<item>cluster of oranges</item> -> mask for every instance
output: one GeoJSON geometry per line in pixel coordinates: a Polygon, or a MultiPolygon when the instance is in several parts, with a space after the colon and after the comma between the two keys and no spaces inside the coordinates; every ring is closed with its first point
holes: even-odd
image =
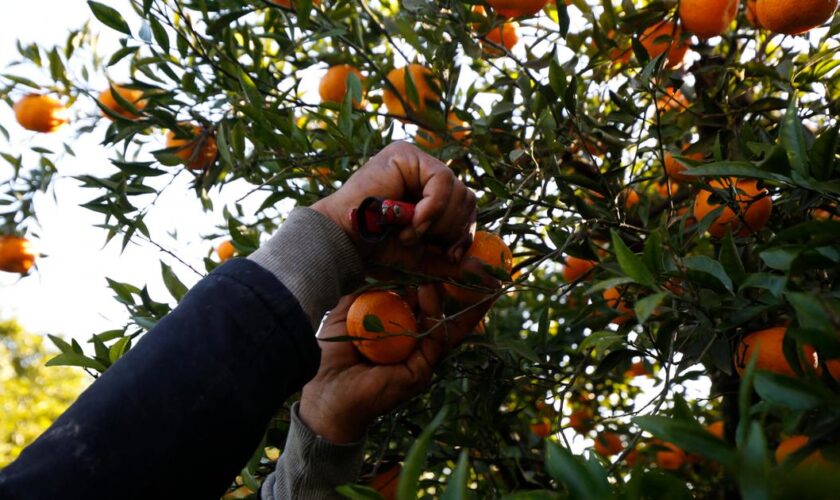
{"type": "MultiPolygon", "coordinates": [[[[377,364],[394,364],[403,362],[414,352],[420,335],[417,318],[414,311],[417,302],[409,289],[404,295],[388,290],[374,290],[359,295],[349,309],[347,319],[347,331],[358,351],[368,360],[377,364]]],[[[512,255],[510,250],[501,238],[495,234],[478,231],[471,246],[463,258],[478,259],[492,274],[509,276],[512,268],[512,255]]],[[[469,306],[487,299],[490,293],[450,283],[443,283],[442,287],[447,297],[464,306],[469,306]]],[[[448,345],[457,345],[463,338],[447,339],[448,345]]]]}

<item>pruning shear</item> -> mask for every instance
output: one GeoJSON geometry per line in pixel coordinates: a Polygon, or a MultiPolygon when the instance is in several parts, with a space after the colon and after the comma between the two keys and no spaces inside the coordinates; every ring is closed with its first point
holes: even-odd
{"type": "Polygon", "coordinates": [[[348,215],[353,228],[365,242],[378,242],[383,240],[392,230],[411,225],[415,213],[416,205],[411,203],[373,197],[369,197],[362,202],[359,207],[351,210],[348,215]]]}

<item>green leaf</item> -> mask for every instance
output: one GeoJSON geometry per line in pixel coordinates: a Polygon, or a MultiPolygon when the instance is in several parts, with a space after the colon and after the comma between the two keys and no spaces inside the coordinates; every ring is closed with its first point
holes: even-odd
{"type": "Polygon", "coordinates": [[[781,297],[787,284],[787,278],[784,276],[775,275],[767,273],[755,273],[747,276],[738,289],[741,290],[748,288],[759,288],[769,290],[776,298],[781,297]]]}
{"type": "Polygon", "coordinates": [[[770,492],[769,462],[767,454],[767,445],[763,430],[758,422],[752,422],[743,417],[742,423],[748,431],[745,442],[741,449],[739,458],[738,479],[740,493],[745,500],[768,500],[773,497],[770,492]]]}
{"type": "Polygon", "coordinates": [[[809,175],[808,160],[804,133],[803,127],[798,115],[798,107],[796,97],[791,97],[785,116],[783,118],[780,131],[781,144],[785,148],[792,168],[796,172],[804,176],[809,175]]]}
{"type": "Polygon", "coordinates": [[[604,354],[614,345],[627,339],[627,335],[617,333],[610,331],[597,331],[584,338],[580,345],[580,350],[584,351],[590,348],[594,348],[596,353],[604,354]]]}
{"type": "Polygon", "coordinates": [[[161,261],[162,278],[167,289],[176,301],[180,302],[188,290],[187,288],[172,271],[171,267],[161,261]]]}
{"type": "Polygon", "coordinates": [[[88,1],[88,4],[92,12],[97,19],[104,24],[109,27],[130,36],[131,34],[130,28],[128,24],[117,10],[101,3],[93,1],[88,1]]]}
{"type": "Polygon", "coordinates": [[[767,372],[758,372],[755,377],[754,386],[757,393],[769,404],[786,408],[803,411],[817,408],[827,403],[820,394],[813,392],[808,385],[797,379],[767,372]]]}
{"type": "Polygon", "coordinates": [[[336,492],[351,500],[383,500],[383,497],[377,492],[370,487],[359,485],[343,485],[336,488],[336,492]]]}
{"type": "Polygon", "coordinates": [[[639,300],[635,304],[634,310],[635,310],[639,325],[643,325],[667,295],[666,291],[657,293],[639,300]]]}
{"type": "Polygon", "coordinates": [[[652,288],[656,286],[656,282],[654,277],[649,270],[642,259],[630,250],[615,230],[611,230],[612,241],[614,249],[616,253],[619,265],[624,273],[638,283],[652,288]]]}
{"type": "Polygon", "coordinates": [[[833,335],[835,331],[833,325],[829,312],[819,299],[811,294],[798,292],[789,292],[784,295],[787,300],[794,308],[797,314],[797,320],[800,326],[805,329],[819,331],[827,335],[833,335]]]}
{"type": "Polygon", "coordinates": [[[687,169],[682,173],[688,175],[697,176],[720,177],[738,177],[760,179],[789,184],[794,183],[791,179],[783,175],[760,169],[747,162],[729,161],[722,161],[708,164],[698,167],[687,169]]]}
{"type": "Polygon", "coordinates": [[[130,337],[122,337],[110,347],[108,355],[109,359],[112,364],[122,357],[128,349],[130,345],[131,339],[130,337]]]}
{"type": "Polygon", "coordinates": [[[622,277],[617,278],[613,278],[598,282],[592,285],[586,292],[587,295],[591,295],[609,289],[619,286],[634,282],[633,278],[622,277]]]}
{"type": "Polygon", "coordinates": [[[46,366],[75,366],[87,368],[95,370],[101,373],[105,371],[106,367],[98,361],[76,352],[63,352],[46,362],[46,366]]]}
{"type": "Polygon", "coordinates": [[[546,454],[545,463],[549,475],[568,489],[570,499],[588,499],[592,498],[607,499],[614,497],[609,484],[605,475],[600,477],[593,475],[580,458],[573,455],[569,451],[553,441],[546,441],[546,454]]]}
{"type": "Polygon", "coordinates": [[[737,247],[731,232],[727,232],[720,244],[719,260],[723,267],[727,275],[731,277],[735,284],[740,284],[745,278],[746,272],[737,247]]]}
{"type": "Polygon", "coordinates": [[[450,477],[445,490],[440,500],[458,500],[467,498],[467,483],[469,476],[469,465],[467,451],[463,449],[460,454],[457,466],[450,477]]]}
{"type": "Polygon", "coordinates": [[[704,273],[715,277],[725,288],[731,292],[733,291],[733,283],[721,263],[707,256],[690,256],[685,259],[683,263],[686,268],[690,270],[704,273]]]}
{"type": "Polygon", "coordinates": [[[162,24],[158,20],[153,17],[149,17],[149,21],[152,33],[156,42],[160,46],[164,53],[168,53],[170,49],[170,41],[169,36],[162,24]]]}
{"type": "Polygon", "coordinates": [[[419,487],[419,481],[423,470],[429,444],[436,430],[443,422],[448,412],[448,407],[444,406],[426,427],[414,443],[408,453],[399,478],[399,483],[397,493],[397,500],[416,500],[419,487]]]}
{"type": "Polygon", "coordinates": [[[671,442],[687,452],[697,454],[716,461],[727,467],[735,463],[735,451],[731,444],[719,439],[710,433],[695,421],[677,420],[662,416],[642,416],[634,418],[633,422],[641,428],[666,441],[671,442]]]}
{"type": "Polygon", "coordinates": [[[503,496],[501,500],[559,500],[563,498],[559,493],[547,490],[536,490],[534,491],[527,491],[517,492],[503,496]]]}
{"type": "Polygon", "coordinates": [[[834,169],[835,160],[838,144],[840,137],[840,123],[823,132],[815,142],[811,152],[810,161],[810,167],[811,173],[816,180],[825,181],[831,179],[834,169]]]}
{"type": "Polygon", "coordinates": [[[643,258],[646,265],[656,273],[661,272],[664,268],[664,260],[662,238],[660,231],[656,230],[651,233],[645,242],[643,258]]]}
{"type": "Polygon", "coordinates": [[[366,314],[363,320],[363,325],[366,331],[374,333],[384,333],[385,329],[379,317],[371,314],[366,314]]]}
{"type": "Polygon", "coordinates": [[[786,271],[790,270],[793,261],[798,257],[802,247],[780,247],[767,250],[760,253],[761,258],[767,266],[773,269],[781,271],[786,271]]]}

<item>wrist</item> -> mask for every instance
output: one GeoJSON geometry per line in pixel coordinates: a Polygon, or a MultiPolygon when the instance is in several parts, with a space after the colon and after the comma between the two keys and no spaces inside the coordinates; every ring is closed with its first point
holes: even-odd
{"type": "Polygon", "coordinates": [[[309,402],[306,398],[302,396],[298,410],[298,415],[302,423],[314,434],[334,444],[345,444],[359,442],[365,434],[367,425],[363,423],[354,421],[346,416],[331,412],[309,402]]]}

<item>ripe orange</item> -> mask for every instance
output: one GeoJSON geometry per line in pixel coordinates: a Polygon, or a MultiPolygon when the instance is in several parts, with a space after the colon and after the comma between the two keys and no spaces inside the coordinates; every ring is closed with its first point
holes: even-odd
{"type": "MultiPolygon", "coordinates": [[[[511,275],[513,257],[510,249],[498,235],[482,231],[477,231],[472,244],[464,257],[469,257],[477,259],[483,263],[485,268],[489,268],[489,273],[498,278],[511,275]]],[[[446,293],[460,303],[465,304],[471,304],[479,302],[485,298],[487,294],[447,283],[443,284],[446,293]]]]}
{"type": "Polygon", "coordinates": [[[565,265],[563,269],[563,276],[566,282],[573,282],[590,273],[590,271],[598,265],[598,261],[581,259],[570,255],[565,260],[565,265]]]}
{"type": "MultiPolygon", "coordinates": [[[[674,196],[678,193],[680,189],[680,185],[670,179],[668,182],[658,182],[655,187],[657,193],[660,198],[667,199],[674,196]],[[670,186],[670,196],[669,193],[669,184],[670,186]]],[[[684,214],[687,209],[688,208],[684,207],[680,209],[684,214]]],[[[667,161],[667,155],[666,158],[667,161]]]]}
{"type": "Polygon", "coordinates": [[[417,323],[413,312],[404,299],[394,292],[386,291],[373,291],[361,294],[350,307],[347,317],[347,331],[349,336],[359,338],[353,342],[359,352],[370,361],[377,364],[394,364],[403,362],[411,355],[417,343],[417,323]]]}
{"type": "Polygon", "coordinates": [[[761,27],[760,23],[757,16],[756,9],[756,0],[747,0],[746,5],[746,17],[749,23],[753,26],[759,28],[761,27]]]}
{"type": "Polygon", "coordinates": [[[663,113],[673,110],[681,112],[688,108],[691,104],[681,91],[672,87],[665,88],[665,94],[657,102],[656,107],[663,113]]]}
{"type": "Polygon", "coordinates": [[[612,432],[606,431],[599,434],[595,437],[594,451],[603,457],[608,458],[621,452],[624,446],[619,436],[612,432]]]}
{"type": "Polygon", "coordinates": [[[24,128],[33,131],[45,133],[49,133],[54,132],[69,122],[68,110],[60,101],[49,95],[28,94],[21,99],[15,104],[14,109],[18,123],[24,128]]]}
{"type": "Polygon", "coordinates": [[[626,455],[625,460],[626,464],[630,467],[633,468],[638,464],[642,462],[645,457],[642,455],[638,449],[633,449],[626,455]]]}
{"type": "MultiPolygon", "coordinates": [[[[362,82],[364,96],[364,77],[358,69],[348,64],[343,64],[330,67],[319,83],[319,92],[322,102],[342,103],[348,90],[347,85],[348,76],[352,73],[362,82]]],[[[357,108],[361,106],[361,102],[354,100],[353,105],[357,108]]]]}
{"type": "Polygon", "coordinates": [[[32,248],[31,242],[25,238],[11,235],[0,235],[0,271],[15,273],[26,275],[33,266],[36,259],[36,254],[32,248]]]}
{"type": "Polygon", "coordinates": [[[621,297],[621,292],[616,288],[611,288],[604,291],[602,295],[608,307],[609,307],[624,314],[617,317],[611,322],[617,325],[620,325],[633,318],[635,314],[633,310],[627,306],[626,302],[621,297]]]}
{"type": "MultiPolygon", "coordinates": [[[[269,0],[269,2],[279,6],[285,8],[289,9],[294,8],[294,0],[269,0]]],[[[316,6],[320,4],[320,0],[313,0],[312,5],[316,6]]]]}
{"type": "Polygon", "coordinates": [[[640,196],[636,191],[631,188],[627,188],[621,194],[624,199],[624,205],[627,210],[631,209],[638,204],[640,200],[640,196]]]}
{"type": "MultiPolygon", "coordinates": [[[[627,43],[621,43],[619,46],[611,48],[608,56],[614,64],[627,64],[631,59],[633,54],[632,49],[627,43]]],[[[616,36],[616,32],[612,30],[607,33],[606,38],[609,40],[614,41],[616,36]]]]}
{"type": "Polygon", "coordinates": [[[724,421],[717,421],[710,424],[706,427],[706,430],[713,435],[722,440],[725,440],[724,433],[724,421]]]}
{"type": "MultiPolygon", "coordinates": [[[[788,327],[780,326],[748,334],[742,338],[735,353],[734,362],[737,373],[741,376],[752,357],[757,355],[757,362],[756,369],[769,371],[794,378],[798,375],[788,363],[783,353],[783,341],[788,327]]],[[[819,366],[817,354],[811,346],[804,346],[803,351],[807,364],[802,368],[816,370],[819,366]]]]}
{"type": "Polygon", "coordinates": [[[546,417],[542,417],[539,421],[530,425],[530,429],[533,434],[540,438],[546,438],[552,434],[553,428],[551,421],[546,417]]]}
{"type": "MultiPolygon", "coordinates": [[[[664,158],[664,165],[667,175],[675,180],[684,182],[696,179],[694,176],[689,176],[682,173],[686,168],[686,165],[675,158],[670,152],[666,152],[664,158]]],[[[695,152],[684,156],[693,160],[702,161],[705,157],[704,153],[695,152]]]]}
{"type": "Polygon", "coordinates": [[[214,136],[212,132],[197,125],[181,124],[192,131],[192,138],[183,138],[176,136],[175,131],[169,131],[167,135],[166,148],[174,150],[174,154],[178,156],[186,167],[191,170],[206,170],[215,162],[218,155],[218,147],[214,136]]]}
{"type": "Polygon", "coordinates": [[[688,50],[689,43],[681,39],[682,35],[682,31],[678,25],[668,21],[663,21],[659,23],[651,26],[645,30],[640,38],[640,41],[647,51],[650,57],[654,58],[666,52],[667,52],[667,60],[665,66],[669,69],[675,68],[681,64],[688,50]]]}
{"type": "Polygon", "coordinates": [[[760,26],[776,33],[792,35],[803,33],[821,25],[831,18],[838,5],[838,0],[756,0],[755,10],[760,26]]]}
{"type": "Polygon", "coordinates": [[[624,374],[625,378],[633,378],[641,376],[648,376],[649,372],[646,365],[642,362],[634,362],[630,367],[624,374]]]}
{"type": "MultiPolygon", "coordinates": [[[[756,180],[731,178],[724,181],[713,181],[709,184],[715,189],[726,190],[734,188],[736,192],[735,199],[738,204],[740,213],[736,214],[728,204],[709,228],[709,233],[716,238],[722,238],[730,228],[739,236],[747,236],[763,228],[770,218],[773,203],[766,189],[760,188],[756,180]]],[[[697,195],[694,208],[694,215],[698,221],[702,221],[706,216],[723,204],[710,199],[714,193],[704,190],[697,195]]],[[[714,196],[720,199],[720,194],[714,196]]]]}
{"type": "MultiPolygon", "coordinates": [[[[99,101],[101,105],[109,109],[114,113],[130,120],[138,119],[137,115],[121,107],[114,98],[112,89],[110,86],[99,95],[99,101]]],[[[143,99],[144,91],[136,89],[131,89],[115,84],[112,87],[122,99],[132,104],[138,111],[142,111],[146,106],[147,102],[143,99]]],[[[103,112],[102,115],[109,119],[113,118],[103,112]]]]}
{"type": "Polygon", "coordinates": [[[397,490],[399,483],[399,478],[402,468],[400,464],[395,464],[378,473],[373,479],[369,486],[380,494],[384,500],[394,500],[396,497],[397,490]]]}
{"type": "Polygon", "coordinates": [[[709,38],[721,35],[730,25],[737,15],[740,0],[681,0],[679,12],[683,28],[701,38],[709,38]]]}
{"type": "Polygon", "coordinates": [[[511,17],[517,17],[530,16],[535,14],[545,7],[549,0],[487,0],[487,3],[497,12],[502,16],[511,17]]]}
{"type": "MultiPolygon", "coordinates": [[[[503,47],[509,51],[513,49],[519,40],[517,24],[513,22],[505,22],[499,26],[493,28],[481,37],[482,46],[485,53],[491,56],[498,57],[504,55],[505,52],[498,47],[503,47]]],[[[485,16],[486,12],[483,6],[475,6],[472,11],[481,16],[485,16]]]]}
{"type": "Polygon", "coordinates": [[[830,210],[822,208],[817,208],[811,211],[811,215],[813,219],[820,220],[840,220],[840,215],[836,213],[836,207],[832,207],[832,209],[830,210]]]}
{"type": "Polygon", "coordinates": [[[828,371],[834,380],[840,383],[840,359],[833,359],[825,361],[825,364],[828,371]]]}
{"type": "MultiPolygon", "coordinates": [[[[455,112],[450,112],[447,119],[447,128],[449,136],[456,141],[465,145],[469,145],[469,137],[471,133],[469,125],[458,117],[455,112]]],[[[420,128],[415,136],[415,140],[417,144],[426,149],[432,151],[442,149],[446,144],[445,139],[436,133],[420,128]]]]}
{"type": "Polygon", "coordinates": [[[666,449],[656,452],[656,461],[659,467],[665,470],[678,470],[686,461],[686,455],[684,451],[672,443],[668,442],[657,443],[666,449]]]}
{"type": "MultiPolygon", "coordinates": [[[[781,441],[774,453],[777,464],[781,464],[787,460],[789,456],[795,453],[809,443],[809,437],[802,435],[793,435],[781,441]]],[[[820,451],[816,450],[802,460],[801,465],[815,465],[823,462],[824,460],[820,451]]]]}
{"type": "Polygon", "coordinates": [[[400,96],[412,112],[425,112],[427,101],[440,102],[440,96],[431,70],[419,64],[411,64],[405,67],[394,69],[388,73],[387,78],[391,85],[386,85],[383,95],[383,101],[390,114],[400,117],[407,117],[407,112],[400,100],[400,96]],[[418,102],[414,103],[408,96],[406,90],[406,68],[417,92],[418,102]],[[398,92],[399,98],[394,92],[398,92]]]}
{"type": "Polygon", "coordinates": [[[226,240],[219,244],[216,250],[217,255],[219,258],[220,262],[224,262],[228,260],[234,256],[236,252],[236,249],[233,244],[230,240],[226,240]]]}
{"type": "Polygon", "coordinates": [[[590,431],[593,425],[593,413],[591,409],[585,408],[571,412],[568,425],[570,427],[580,434],[584,434],[590,431]]]}

